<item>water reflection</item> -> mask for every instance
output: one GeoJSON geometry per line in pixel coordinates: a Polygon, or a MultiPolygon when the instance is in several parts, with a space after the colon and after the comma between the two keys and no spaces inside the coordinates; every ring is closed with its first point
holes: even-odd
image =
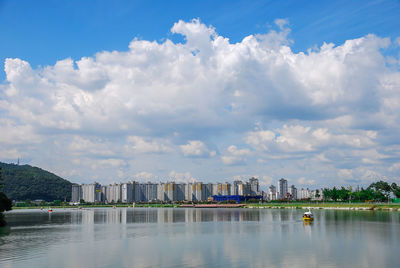
{"type": "MultiPolygon", "coordinates": [[[[164,209],[147,209],[137,208],[133,209],[123,208],[119,209],[98,210],[94,209],[90,210],[82,210],[71,212],[71,223],[76,224],[101,224],[99,223],[116,224],[143,223],[176,223],[207,222],[222,222],[226,221],[233,222],[260,221],[260,210],[252,210],[252,211],[240,209],[227,210],[215,209],[196,209],[186,208],[172,209],[168,208],[164,209]]],[[[280,221],[280,218],[275,219],[280,221]]]]}
{"type": "Polygon", "coordinates": [[[348,267],[352,266],[377,267],[399,267],[399,262],[396,257],[400,248],[400,214],[396,212],[369,212],[321,210],[314,212],[315,221],[309,225],[302,222],[302,210],[244,209],[142,208],[108,208],[110,209],[55,210],[52,214],[36,211],[13,211],[5,215],[12,228],[9,235],[0,236],[0,267],[207,267],[287,267],[348,267]]]}

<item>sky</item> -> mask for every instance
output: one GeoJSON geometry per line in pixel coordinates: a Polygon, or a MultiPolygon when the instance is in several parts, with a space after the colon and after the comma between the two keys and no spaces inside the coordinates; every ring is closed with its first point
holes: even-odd
{"type": "Polygon", "coordinates": [[[142,181],[187,181],[221,182],[258,177],[263,187],[276,183],[282,177],[298,187],[366,186],[377,179],[400,183],[400,34],[400,1],[115,1],[16,1],[0,0],[0,61],[3,67],[0,73],[0,161],[39,166],[75,183],[142,181]]]}

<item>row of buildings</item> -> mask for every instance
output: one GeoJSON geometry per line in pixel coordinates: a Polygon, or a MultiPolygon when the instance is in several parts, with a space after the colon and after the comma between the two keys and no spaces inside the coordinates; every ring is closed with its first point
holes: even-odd
{"type": "Polygon", "coordinates": [[[269,191],[266,197],[269,200],[323,200],[323,189],[315,189],[311,190],[306,188],[297,189],[294,185],[288,186],[288,181],[282,177],[278,182],[278,188],[273,185],[269,186],[269,191]]]}
{"type": "Polygon", "coordinates": [[[102,185],[96,182],[92,184],[72,184],[72,191],[71,202],[80,202],[81,200],[93,203],[98,202],[115,203],[120,202],[124,203],[137,202],[150,202],[161,201],[165,202],[176,201],[207,201],[211,197],[216,195],[219,196],[236,195],[243,196],[259,196],[265,194],[259,188],[259,182],[257,178],[251,178],[248,182],[238,181],[231,183],[204,183],[200,182],[186,183],[165,182],[157,183],[148,182],[143,184],[135,181],[124,183],[116,183],[108,185],[102,185]]]}
{"type": "Polygon", "coordinates": [[[257,197],[261,196],[266,200],[300,200],[308,199],[317,200],[322,199],[322,190],[297,189],[294,185],[288,186],[288,181],[282,178],[278,182],[278,187],[271,185],[268,192],[261,191],[259,185],[259,180],[256,178],[251,178],[245,182],[237,180],[232,183],[227,182],[223,183],[204,183],[200,182],[186,183],[165,182],[157,183],[150,182],[142,183],[134,181],[123,183],[117,183],[106,185],[102,185],[96,182],[91,184],[72,184],[72,195],[71,202],[77,203],[81,201],[94,203],[99,202],[111,203],[152,202],[161,201],[165,202],[182,201],[207,201],[213,196],[252,196],[257,197]]]}

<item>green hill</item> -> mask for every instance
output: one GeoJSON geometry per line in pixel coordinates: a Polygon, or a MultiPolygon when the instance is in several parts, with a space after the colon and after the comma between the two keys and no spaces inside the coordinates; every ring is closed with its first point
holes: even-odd
{"type": "Polygon", "coordinates": [[[28,165],[22,165],[8,164],[0,162],[0,166],[2,169],[2,178],[4,186],[3,191],[9,199],[21,201],[42,199],[48,201],[70,199],[71,195],[71,187],[72,183],[54,174],[39,168],[28,165]]]}

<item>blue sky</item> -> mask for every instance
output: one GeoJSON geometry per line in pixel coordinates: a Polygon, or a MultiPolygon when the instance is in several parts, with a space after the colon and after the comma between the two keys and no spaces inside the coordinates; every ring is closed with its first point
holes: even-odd
{"type": "MultiPolygon", "coordinates": [[[[294,42],[292,48],[296,51],[305,51],[314,46],[320,46],[323,42],[339,44],[348,39],[361,37],[370,33],[386,37],[395,37],[400,35],[400,21],[398,17],[400,10],[400,3],[396,1],[225,1],[82,1],[75,0],[61,2],[59,1],[13,1],[1,0],[0,5],[0,35],[3,41],[0,45],[0,59],[2,63],[8,57],[18,57],[29,61],[32,66],[53,64],[58,60],[70,57],[77,60],[84,56],[90,56],[102,50],[126,50],[129,42],[135,37],[147,40],[162,40],[166,38],[179,39],[169,33],[171,25],[180,19],[186,21],[199,17],[203,23],[214,26],[220,35],[230,38],[231,42],[240,42],[246,35],[269,32],[275,18],[287,18],[290,23],[291,32],[290,37],[294,42]]],[[[5,75],[3,70],[2,75],[3,80],[5,75]]]]}
{"type": "Polygon", "coordinates": [[[282,177],[301,187],[367,184],[376,179],[399,180],[400,167],[399,90],[400,3],[396,1],[60,1],[4,1],[0,2],[0,60],[4,67],[0,73],[0,146],[0,161],[9,162],[21,157],[22,162],[46,168],[74,182],[89,182],[96,180],[106,183],[131,179],[146,180],[164,180],[170,178],[178,180],[226,181],[239,177],[258,176],[266,186],[282,177]]]}

